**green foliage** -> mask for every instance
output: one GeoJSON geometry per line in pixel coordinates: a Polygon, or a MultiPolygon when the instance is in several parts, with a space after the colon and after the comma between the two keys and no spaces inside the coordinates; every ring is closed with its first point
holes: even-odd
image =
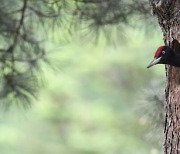
{"type": "Polygon", "coordinates": [[[129,28],[126,24],[139,26],[139,14],[142,13],[143,17],[147,17],[148,6],[146,1],[132,0],[125,1],[121,0],[80,0],[73,1],[61,0],[43,0],[39,1],[27,0],[21,0],[17,1],[9,0],[0,0],[2,5],[0,7],[0,33],[1,44],[0,53],[1,57],[0,68],[1,66],[0,77],[1,81],[0,88],[1,107],[2,111],[5,104],[5,109],[11,106],[10,114],[10,118],[1,116],[0,135],[0,153],[5,154],[22,154],[26,153],[41,154],[57,153],[74,154],[108,154],[110,153],[115,154],[119,153],[124,154],[159,154],[160,148],[157,143],[157,139],[152,139],[146,136],[148,128],[159,123],[159,117],[154,122],[153,118],[160,114],[153,114],[152,118],[149,117],[154,111],[157,100],[154,101],[154,93],[149,96],[149,101],[142,104],[136,109],[139,102],[139,95],[142,95],[141,90],[147,87],[154,76],[162,78],[162,68],[158,67],[157,71],[146,69],[146,64],[152,59],[152,52],[158,45],[160,38],[160,32],[153,37],[145,37],[142,29],[129,28]],[[38,104],[34,99],[34,107],[27,113],[21,113],[25,110],[17,110],[23,118],[18,117],[14,119],[13,110],[20,107],[26,108],[30,105],[34,97],[39,98],[38,104]],[[89,41],[89,38],[83,37],[78,38],[81,29],[81,34],[90,34],[90,40],[94,35],[99,42],[96,45],[89,41]],[[36,97],[39,84],[42,88],[40,97],[36,97]],[[115,39],[115,47],[111,44],[107,44],[107,37],[113,43],[115,39]],[[44,79],[44,87],[40,84],[42,75],[44,79]],[[135,112],[142,113],[147,113],[145,117],[135,112]],[[123,36],[129,36],[125,42],[123,36]],[[59,70],[53,71],[48,67],[54,68],[59,70]],[[23,120],[25,115],[27,115],[27,119],[23,120]]]}
{"type": "Polygon", "coordinates": [[[163,145],[163,137],[164,119],[164,108],[165,94],[164,90],[165,86],[165,81],[164,81],[155,79],[151,81],[149,86],[147,87],[149,88],[145,90],[141,97],[141,102],[140,100],[138,104],[137,102],[137,109],[141,118],[140,118],[142,122],[144,121],[148,121],[147,130],[145,135],[144,136],[145,139],[154,143],[159,144],[159,146],[163,145]]]}
{"type": "MultiPolygon", "coordinates": [[[[126,23],[134,16],[140,13],[146,16],[149,8],[147,1],[131,0],[126,1],[122,0],[97,0],[99,1],[91,0],[73,0],[69,1],[65,0],[44,0],[40,1],[26,0],[19,0],[15,1],[11,0],[0,0],[1,4],[0,9],[0,38],[1,42],[0,51],[1,60],[0,71],[0,78],[3,80],[0,85],[1,97],[4,101],[4,104],[8,106],[14,102],[22,102],[22,106],[27,106],[30,104],[32,97],[36,95],[38,86],[35,88],[30,88],[38,84],[37,73],[42,66],[41,62],[50,63],[46,57],[46,53],[49,51],[45,47],[44,41],[47,41],[48,35],[52,36],[56,34],[49,30],[54,30],[55,32],[60,29],[63,34],[59,34],[60,42],[61,43],[67,38],[71,37],[76,31],[86,27],[85,31],[89,33],[93,31],[93,36],[99,36],[101,31],[109,35],[111,33],[110,25],[117,25],[117,27],[126,23]],[[20,82],[16,80],[19,78],[20,82]]],[[[123,31],[120,27],[117,31],[123,31]]]]}
{"type": "MultiPolygon", "coordinates": [[[[138,30],[127,29],[131,41],[119,45],[115,47],[107,46],[104,41],[104,37],[100,38],[100,42],[98,46],[91,44],[82,45],[81,39],[75,39],[70,43],[64,45],[59,51],[51,54],[51,58],[62,69],[58,72],[54,72],[49,68],[43,69],[46,79],[44,82],[45,86],[41,90],[39,101],[34,103],[32,109],[23,114],[22,111],[16,116],[10,112],[10,116],[1,116],[0,135],[0,153],[5,154],[37,154],[47,154],[52,153],[57,154],[61,153],[70,154],[120,154],[161,154],[159,145],[152,137],[158,135],[153,132],[146,133],[155,124],[151,118],[144,118],[144,115],[138,113],[150,113],[158,104],[151,106],[152,101],[146,106],[139,97],[142,96],[144,88],[148,88],[152,81],[157,78],[163,79],[163,66],[158,66],[148,70],[146,66],[151,59],[154,51],[160,43],[160,35],[155,35],[152,37],[146,37],[138,30]]],[[[54,46],[58,46],[58,42],[54,46]]]]}

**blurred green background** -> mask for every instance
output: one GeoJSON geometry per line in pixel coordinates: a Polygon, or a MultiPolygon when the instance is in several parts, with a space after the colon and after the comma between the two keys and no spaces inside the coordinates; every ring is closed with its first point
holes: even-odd
{"type": "Polygon", "coordinates": [[[40,93],[30,109],[26,110],[16,109],[1,114],[0,131],[0,153],[3,154],[159,154],[163,152],[161,146],[164,140],[156,139],[157,136],[163,136],[156,131],[149,131],[153,123],[140,112],[144,113],[141,102],[145,91],[147,89],[158,80],[164,80],[164,68],[162,64],[151,69],[146,68],[147,64],[152,60],[153,54],[157,47],[163,43],[160,30],[156,28],[155,33],[151,34],[140,28],[128,27],[124,36],[126,37],[116,40],[115,45],[106,42],[105,36],[100,37],[98,43],[85,40],[81,37],[74,37],[69,41],[59,44],[58,36],[51,41],[45,43],[46,48],[51,51],[48,56],[55,66],[55,70],[45,65],[43,66],[39,76],[45,78],[42,82],[40,93]]]}

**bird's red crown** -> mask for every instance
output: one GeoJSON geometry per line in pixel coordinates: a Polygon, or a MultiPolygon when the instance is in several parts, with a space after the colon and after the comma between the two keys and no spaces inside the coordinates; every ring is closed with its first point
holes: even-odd
{"type": "Polygon", "coordinates": [[[163,50],[165,46],[160,46],[156,51],[154,55],[154,58],[159,57],[159,56],[163,50]]]}

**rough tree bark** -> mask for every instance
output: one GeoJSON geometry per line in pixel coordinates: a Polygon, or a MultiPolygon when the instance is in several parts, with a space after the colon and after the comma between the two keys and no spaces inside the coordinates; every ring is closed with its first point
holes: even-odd
{"type": "MultiPolygon", "coordinates": [[[[164,148],[164,153],[167,154],[180,154],[180,68],[175,67],[171,66],[166,66],[167,87],[165,92],[166,94],[166,100],[164,105],[165,109],[165,126],[164,131],[165,135],[164,148]]],[[[172,42],[174,38],[180,42],[180,0],[149,0],[152,7],[153,12],[157,17],[164,36],[164,43],[169,46],[174,47],[173,46],[172,42]]]]}

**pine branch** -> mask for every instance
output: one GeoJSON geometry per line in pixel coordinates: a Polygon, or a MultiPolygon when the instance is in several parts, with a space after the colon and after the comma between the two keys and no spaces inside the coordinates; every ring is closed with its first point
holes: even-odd
{"type": "Polygon", "coordinates": [[[15,50],[14,49],[17,43],[20,33],[21,28],[23,25],[25,14],[25,13],[27,6],[28,0],[24,0],[23,3],[24,1],[23,6],[21,10],[21,19],[20,17],[19,23],[15,31],[14,40],[12,45],[11,46],[11,50],[15,50]]]}
{"type": "MultiPolygon", "coordinates": [[[[129,1],[121,0],[48,0],[31,1],[25,0],[0,0],[1,4],[0,9],[0,38],[1,42],[0,49],[0,81],[0,99],[9,104],[13,101],[18,99],[23,105],[31,102],[32,97],[36,95],[38,82],[36,75],[41,67],[39,62],[49,62],[46,58],[46,50],[41,45],[42,40],[46,39],[41,32],[43,30],[48,34],[51,27],[57,27],[63,31],[65,30],[69,32],[70,36],[74,30],[78,30],[85,25],[87,30],[94,31],[98,36],[100,30],[106,32],[106,26],[110,27],[112,25],[120,25],[128,22],[131,16],[141,13],[147,14],[148,9],[146,0],[131,0],[129,1]]],[[[62,35],[62,39],[64,39],[64,35],[62,35]]]]}

